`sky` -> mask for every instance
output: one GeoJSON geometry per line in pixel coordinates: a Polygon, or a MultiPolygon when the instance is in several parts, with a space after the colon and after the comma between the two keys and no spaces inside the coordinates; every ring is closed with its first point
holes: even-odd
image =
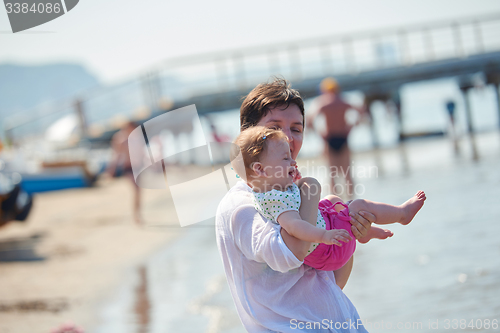
{"type": "Polygon", "coordinates": [[[0,8],[0,63],[39,64],[58,62],[80,62],[105,83],[117,83],[139,74],[173,57],[252,46],[382,28],[484,15],[500,12],[500,0],[364,0],[334,1],[320,0],[264,0],[240,1],[231,0],[193,1],[147,0],[81,0],[73,10],[50,22],[16,34],[12,34],[5,9],[0,8]]]}

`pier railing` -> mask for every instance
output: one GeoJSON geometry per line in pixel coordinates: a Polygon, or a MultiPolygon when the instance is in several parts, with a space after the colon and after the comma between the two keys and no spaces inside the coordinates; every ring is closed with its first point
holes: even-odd
{"type": "Polygon", "coordinates": [[[217,96],[229,91],[238,90],[242,96],[258,83],[268,80],[271,75],[282,76],[295,83],[313,77],[355,74],[377,69],[405,67],[443,59],[457,59],[500,50],[500,13],[487,16],[413,25],[299,40],[168,59],[140,76],[123,84],[91,91],[77,97],[80,102],[70,101],[38,107],[5,120],[5,128],[10,139],[15,141],[21,139],[40,135],[57,119],[75,112],[78,108],[83,111],[87,135],[96,136],[106,129],[119,127],[126,119],[146,119],[159,109],[167,109],[177,101],[187,101],[196,96],[217,96]]]}

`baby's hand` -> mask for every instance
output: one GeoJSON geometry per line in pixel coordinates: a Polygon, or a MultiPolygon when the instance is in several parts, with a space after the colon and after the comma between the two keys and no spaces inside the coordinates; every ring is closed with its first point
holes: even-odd
{"type": "Polygon", "coordinates": [[[293,181],[295,182],[301,179],[302,177],[299,170],[298,169],[296,165],[295,168],[294,177],[293,181]]]}
{"type": "Polygon", "coordinates": [[[331,230],[327,230],[324,234],[322,243],[329,245],[334,245],[343,246],[341,245],[343,244],[339,242],[341,241],[346,243],[352,240],[352,238],[346,230],[342,229],[335,229],[331,230]]]}

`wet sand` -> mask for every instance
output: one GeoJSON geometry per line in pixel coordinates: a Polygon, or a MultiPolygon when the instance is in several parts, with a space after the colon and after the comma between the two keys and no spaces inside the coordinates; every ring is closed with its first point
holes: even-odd
{"type": "Polygon", "coordinates": [[[115,287],[121,283],[129,267],[136,265],[161,248],[170,240],[182,234],[183,230],[179,227],[173,206],[168,201],[169,196],[167,190],[143,190],[143,216],[147,224],[160,224],[173,226],[163,233],[136,225],[132,218],[132,186],[126,178],[99,183],[93,188],[64,190],[36,195],[33,209],[26,223],[11,223],[0,229],[0,242],[13,239],[23,239],[39,234],[40,240],[34,249],[36,256],[45,257],[45,260],[26,262],[0,262],[0,333],[47,332],[65,322],[71,322],[83,327],[89,333],[98,322],[98,305],[110,296],[115,287]]]}

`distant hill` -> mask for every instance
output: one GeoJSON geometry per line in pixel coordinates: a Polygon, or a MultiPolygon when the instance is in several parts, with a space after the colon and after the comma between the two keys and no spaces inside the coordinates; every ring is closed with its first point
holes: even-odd
{"type": "Polygon", "coordinates": [[[53,63],[55,64],[35,65],[0,64],[0,120],[16,112],[32,108],[43,102],[50,101],[55,101],[72,97],[83,90],[99,85],[99,81],[97,77],[92,74],[83,66],[78,64],[62,63],[53,63]]]}

